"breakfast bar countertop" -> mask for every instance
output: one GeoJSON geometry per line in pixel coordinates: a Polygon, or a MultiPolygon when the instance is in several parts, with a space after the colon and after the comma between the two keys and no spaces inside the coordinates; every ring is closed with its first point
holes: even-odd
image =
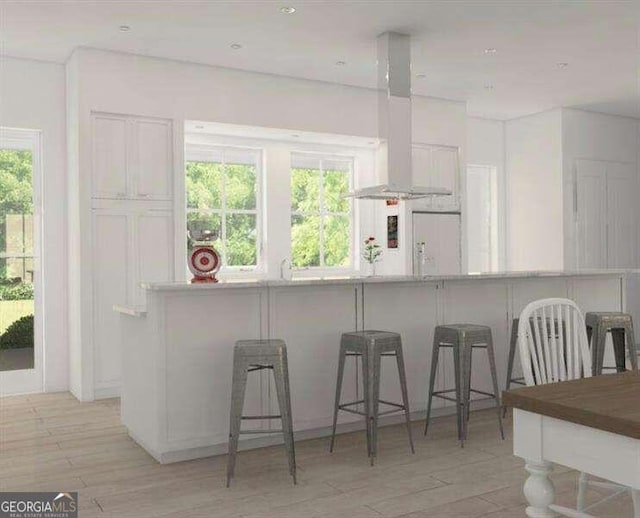
{"type": "Polygon", "coordinates": [[[296,277],[290,280],[280,279],[234,279],[222,280],[217,283],[200,283],[192,284],[187,281],[142,283],[141,285],[145,290],[160,291],[183,290],[200,290],[234,288],[298,286],[340,284],[402,283],[419,282],[431,283],[445,281],[488,280],[493,279],[555,277],[627,274],[638,270],[610,269],[591,269],[593,270],[545,271],[507,271],[483,273],[461,274],[427,276],[399,275],[361,276],[357,275],[305,277],[296,277]]]}

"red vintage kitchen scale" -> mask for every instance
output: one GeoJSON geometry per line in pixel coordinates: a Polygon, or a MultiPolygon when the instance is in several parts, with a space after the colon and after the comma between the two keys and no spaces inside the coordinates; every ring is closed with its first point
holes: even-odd
{"type": "Polygon", "coordinates": [[[219,237],[217,231],[193,229],[188,229],[189,236],[194,243],[194,245],[188,257],[188,266],[193,275],[191,283],[217,283],[218,281],[215,275],[219,270],[221,266],[221,259],[219,254],[210,243],[219,237]]]}

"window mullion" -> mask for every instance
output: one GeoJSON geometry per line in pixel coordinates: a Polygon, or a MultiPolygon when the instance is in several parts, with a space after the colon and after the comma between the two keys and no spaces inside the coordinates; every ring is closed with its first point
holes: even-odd
{"type": "Polygon", "coordinates": [[[324,235],[324,213],[325,209],[324,198],[324,160],[320,159],[319,190],[319,211],[320,215],[319,218],[319,244],[320,266],[323,267],[325,266],[325,253],[324,246],[325,242],[324,235]]]}
{"type": "Polygon", "coordinates": [[[226,150],[223,148],[222,155],[221,187],[221,239],[222,245],[223,264],[228,267],[227,241],[226,230],[226,221],[227,217],[226,210],[226,150]]]}

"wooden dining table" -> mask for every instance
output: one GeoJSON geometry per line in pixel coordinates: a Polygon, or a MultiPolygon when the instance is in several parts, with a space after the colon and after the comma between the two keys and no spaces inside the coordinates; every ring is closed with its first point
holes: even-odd
{"type": "Polygon", "coordinates": [[[525,511],[530,518],[544,518],[557,516],[549,507],[553,503],[555,494],[553,484],[549,477],[554,462],[640,491],[640,371],[631,371],[621,373],[521,388],[503,392],[503,405],[514,408],[514,455],[523,458],[529,475],[524,485],[524,493],[529,505],[525,511]]]}

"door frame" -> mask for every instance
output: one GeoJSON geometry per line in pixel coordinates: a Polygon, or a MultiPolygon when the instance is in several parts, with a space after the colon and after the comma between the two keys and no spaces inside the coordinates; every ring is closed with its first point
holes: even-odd
{"type": "Polygon", "coordinates": [[[43,194],[42,190],[43,176],[43,167],[42,130],[0,127],[0,149],[30,150],[32,154],[33,222],[33,249],[34,272],[33,276],[34,292],[34,368],[8,371],[0,371],[0,396],[28,393],[42,392],[44,388],[44,357],[45,351],[43,297],[42,227],[43,207],[43,194]]]}

